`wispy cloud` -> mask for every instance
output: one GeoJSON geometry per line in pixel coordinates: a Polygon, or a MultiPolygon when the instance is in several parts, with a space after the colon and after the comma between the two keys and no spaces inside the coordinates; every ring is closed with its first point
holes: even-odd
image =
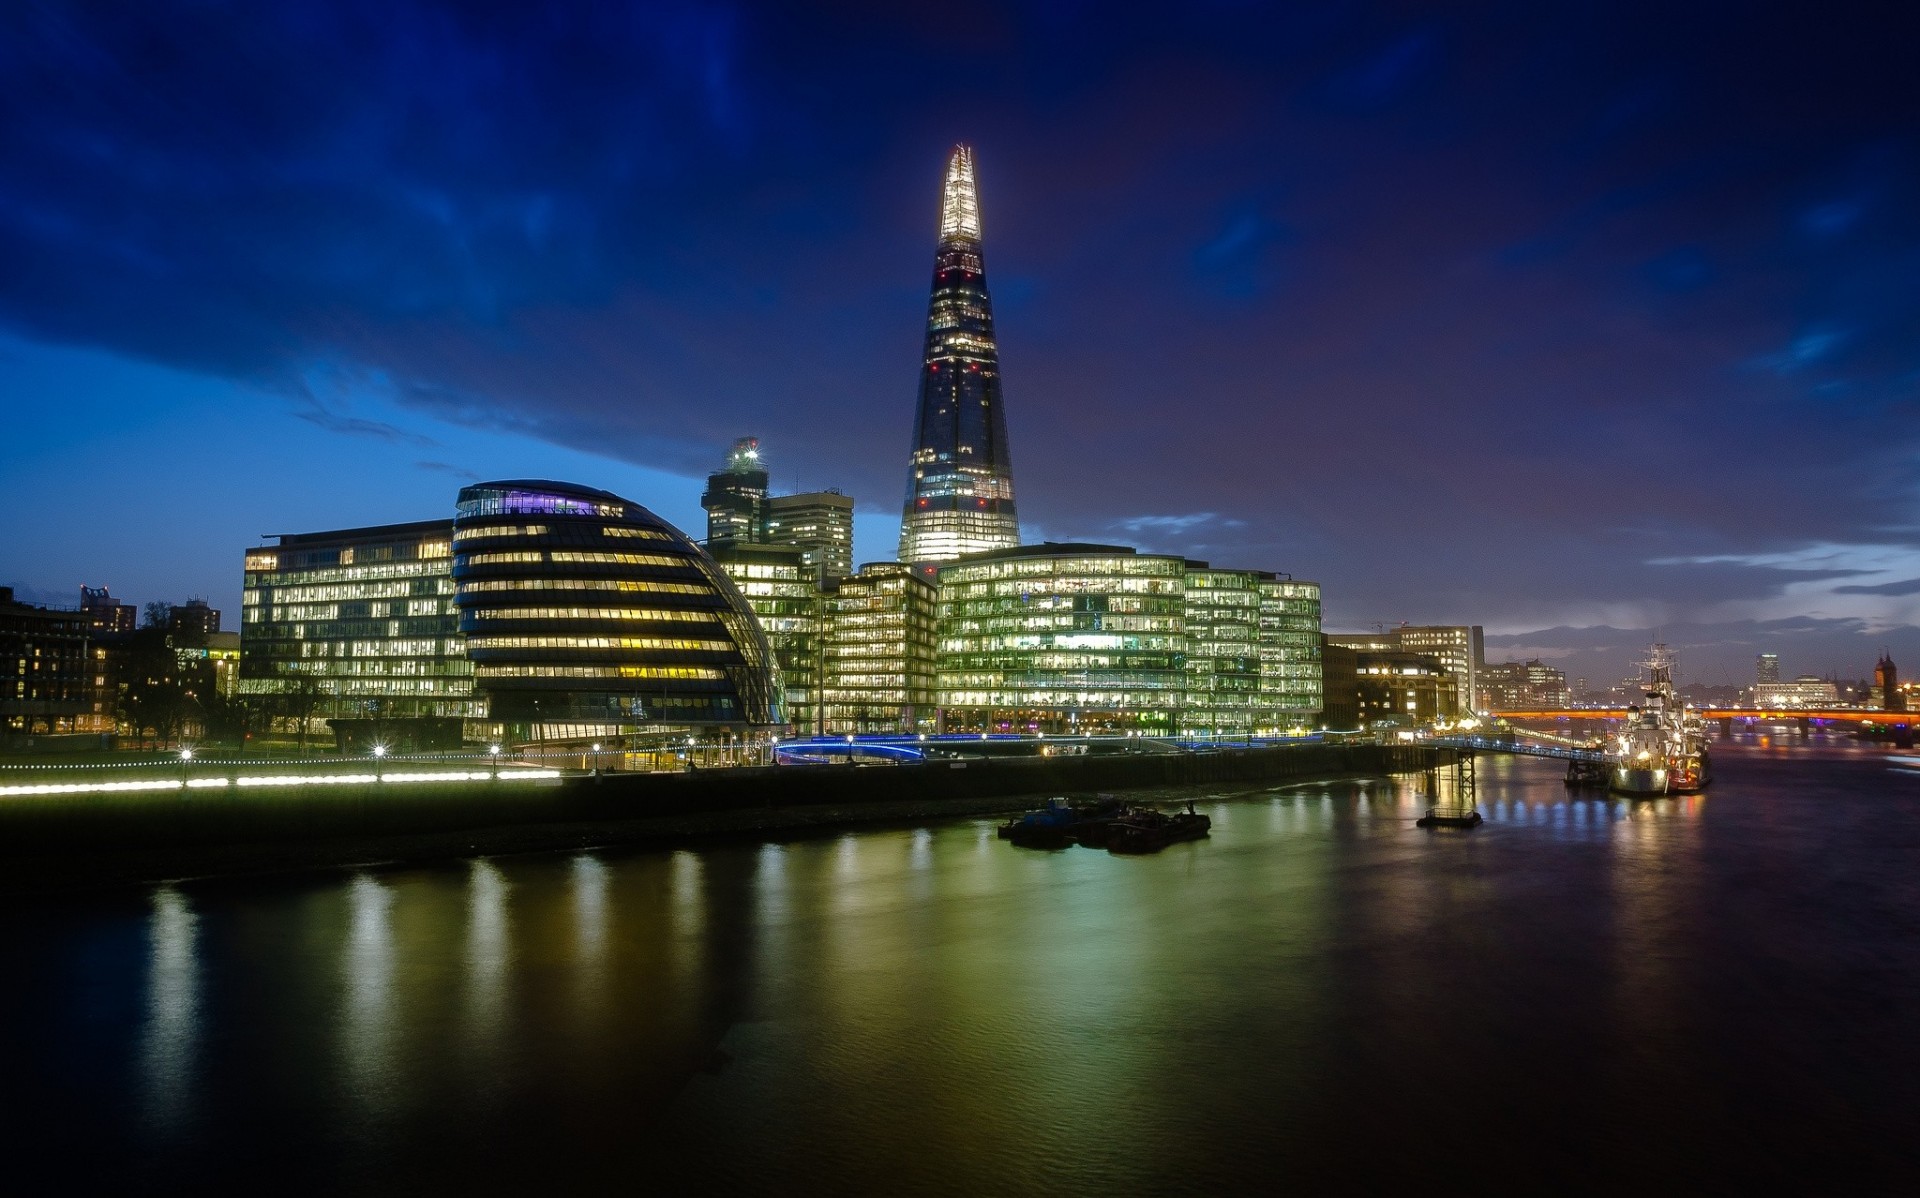
{"type": "Polygon", "coordinates": [[[438,442],[424,435],[407,431],[385,422],[356,417],[335,412],[314,400],[292,412],[296,417],[328,431],[349,435],[373,437],[394,443],[426,448],[438,447],[438,442]]]}
{"type": "Polygon", "coordinates": [[[416,468],[432,472],[444,473],[470,481],[477,481],[479,476],[472,471],[444,462],[423,460],[414,463],[416,468]]]}

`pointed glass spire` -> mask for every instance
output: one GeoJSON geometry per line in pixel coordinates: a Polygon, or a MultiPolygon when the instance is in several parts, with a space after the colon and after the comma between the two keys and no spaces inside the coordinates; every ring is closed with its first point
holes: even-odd
{"type": "Polygon", "coordinates": [[[914,437],[899,553],[901,562],[941,562],[969,553],[1017,545],[1019,540],[990,299],[985,281],[981,239],[981,217],[971,148],[960,144],[952,150],[945,177],[914,437]]]}
{"type": "Polygon", "coordinates": [[[971,147],[959,145],[952,150],[944,182],[940,236],[942,241],[964,237],[978,242],[982,237],[978,199],[971,147]]]}

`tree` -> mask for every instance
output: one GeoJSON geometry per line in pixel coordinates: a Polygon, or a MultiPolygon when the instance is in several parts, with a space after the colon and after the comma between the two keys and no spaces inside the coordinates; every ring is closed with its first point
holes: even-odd
{"type": "Polygon", "coordinates": [[[144,605],[144,628],[166,629],[171,619],[172,604],[162,601],[151,601],[144,605]]]}
{"type": "Polygon", "coordinates": [[[212,668],[204,659],[182,665],[162,625],[150,623],[131,638],[125,660],[121,713],[137,737],[156,740],[163,746],[177,744],[186,731],[203,726],[200,697],[213,691],[212,668]]]}

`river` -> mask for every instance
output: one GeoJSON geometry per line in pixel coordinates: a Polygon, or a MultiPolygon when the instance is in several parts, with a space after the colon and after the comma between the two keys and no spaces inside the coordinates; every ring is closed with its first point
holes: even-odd
{"type": "Polygon", "coordinates": [[[13,1192],[214,1192],[247,1186],[283,1193],[683,1192],[1002,1193],[1358,1192],[1417,1186],[1539,1192],[1725,1192],[1785,1179],[1801,1190],[1920,1190],[1920,773],[1896,751],[1837,741],[1719,741],[1716,783],[1706,795],[1647,803],[1568,793],[1553,762],[1482,759],[1480,829],[1418,831],[1418,778],[1182,792],[1214,819],[1213,837],[1143,858],[1012,849],[984,819],[675,851],[578,852],[26,898],[0,914],[1,1173],[13,1192]]]}

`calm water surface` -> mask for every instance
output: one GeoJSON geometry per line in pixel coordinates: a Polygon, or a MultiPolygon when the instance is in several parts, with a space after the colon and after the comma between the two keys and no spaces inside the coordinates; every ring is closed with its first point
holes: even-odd
{"type": "Polygon", "coordinates": [[[1013,850],[985,820],[678,852],[590,852],[18,902],[0,917],[0,1176],[13,1191],[213,1192],[243,1183],[289,1193],[568,1192],[605,1186],[664,1192],[1325,1192],[1476,1183],[1493,1190],[1728,1192],[1787,1177],[1802,1190],[1920,1191],[1920,776],[1879,748],[1744,741],[1720,746],[1720,779],[1708,796],[1646,803],[1567,795],[1551,762],[1483,762],[1482,829],[1423,833],[1414,778],[1190,793],[1214,820],[1214,838],[1145,858],[1013,850]]]}

